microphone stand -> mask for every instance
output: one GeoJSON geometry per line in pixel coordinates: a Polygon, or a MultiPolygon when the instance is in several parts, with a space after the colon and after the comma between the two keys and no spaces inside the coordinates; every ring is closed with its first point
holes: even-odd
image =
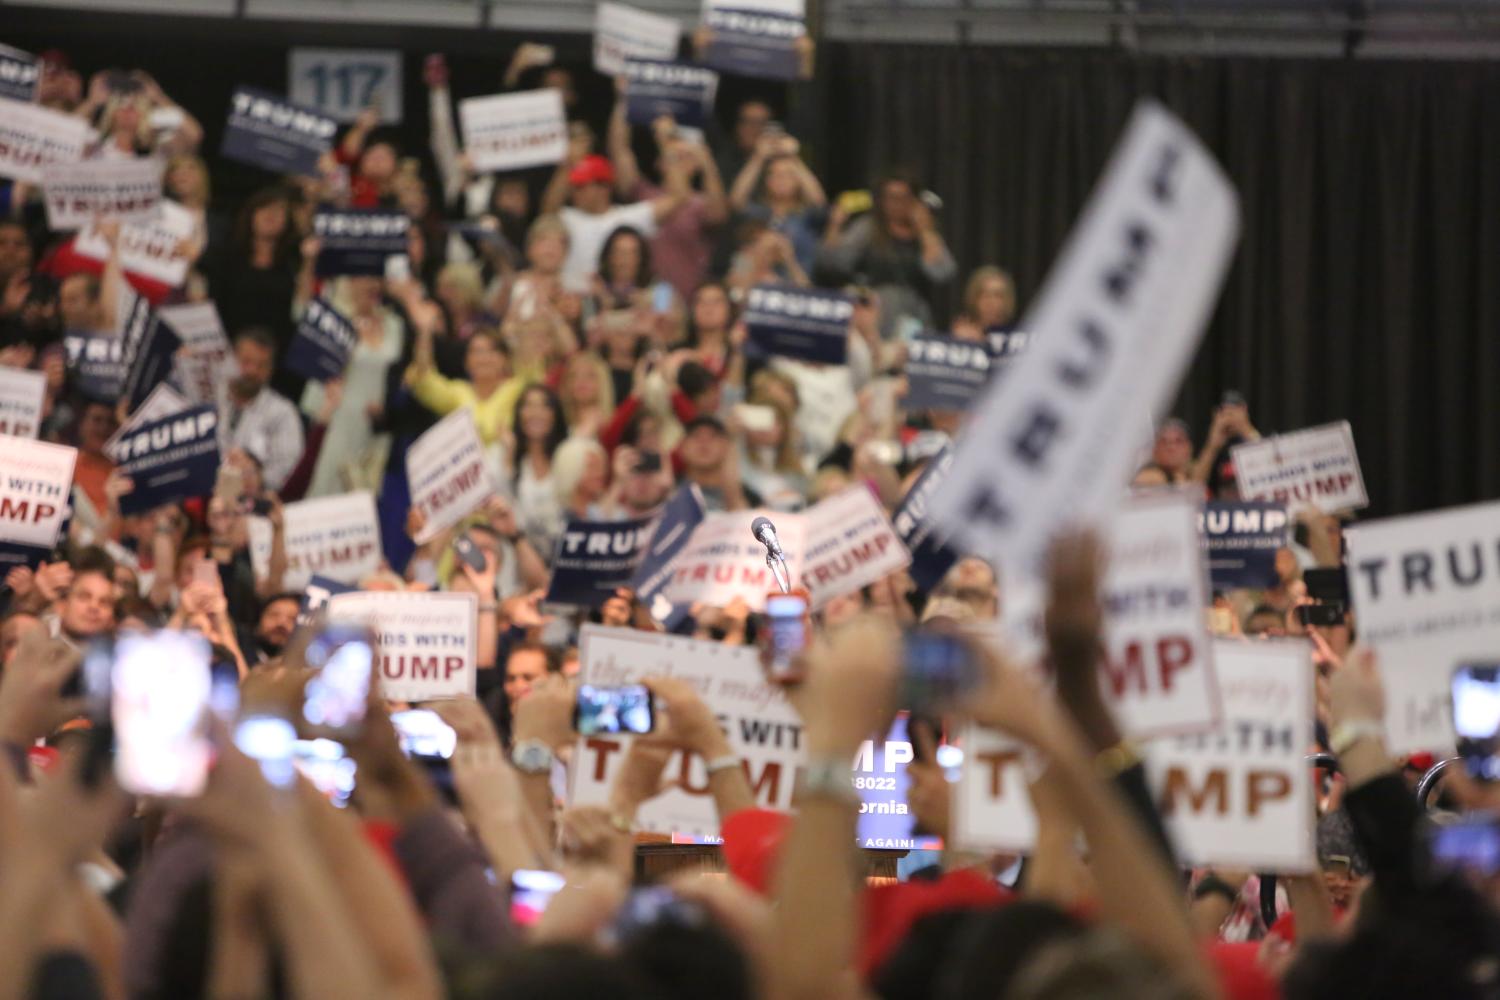
{"type": "Polygon", "coordinates": [[[783,594],[790,594],[789,577],[788,572],[783,558],[768,548],[766,559],[766,564],[773,574],[783,594]]]}

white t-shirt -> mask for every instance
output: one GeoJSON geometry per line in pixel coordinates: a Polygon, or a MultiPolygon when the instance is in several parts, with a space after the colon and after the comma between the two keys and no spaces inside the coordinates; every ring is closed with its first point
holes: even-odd
{"type": "Polygon", "coordinates": [[[584,212],[571,206],[561,209],[561,219],[569,234],[570,246],[561,274],[564,287],[573,292],[586,292],[589,288],[589,278],[597,271],[600,252],[611,233],[618,228],[627,226],[635,229],[648,239],[656,233],[656,222],[652,205],[648,200],[625,205],[614,206],[605,212],[597,215],[584,212]]]}

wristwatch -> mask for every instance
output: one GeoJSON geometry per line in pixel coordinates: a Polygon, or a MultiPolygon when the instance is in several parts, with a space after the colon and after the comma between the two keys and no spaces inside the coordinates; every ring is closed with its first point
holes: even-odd
{"type": "Polygon", "coordinates": [[[551,748],[539,740],[529,739],[520,742],[513,747],[511,754],[511,762],[522,774],[537,775],[549,773],[555,760],[555,755],[551,748]]]}
{"type": "Polygon", "coordinates": [[[1356,719],[1339,723],[1332,731],[1329,741],[1330,748],[1335,755],[1342,755],[1362,739],[1381,739],[1384,735],[1384,727],[1380,721],[1372,719],[1356,719]]]}
{"type": "Polygon", "coordinates": [[[860,798],[854,788],[850,763],[847,759],[835,757],[810,758],[802,771],[799,798],[818,798],[851,804],[859,804],[860,798]]]}

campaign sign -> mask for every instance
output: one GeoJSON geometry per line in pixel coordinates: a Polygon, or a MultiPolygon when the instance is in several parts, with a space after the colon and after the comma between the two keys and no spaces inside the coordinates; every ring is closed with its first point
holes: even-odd
{"type": "Polygon", "coordinates": [[[898,714],[884,740],[880,741],[867,740],[861,744],[853,765],[853,784],[861,801],[856,832],[858,844],[863,849],[929,850],[942,848],[941,838],[930,835],[917,836],[912,832],[916,821],[907,804],[909,781],[907,766],[914,759],[913,744],[908,734],[908,715],[903,712],[898,714]]]}
{"type": "Polygon", "coordinates": [[[374,631],[380,658],[377,675],[382,695],[389,701],[415,702],[473,696],[477,685],[477,596],[470,593],[444,592],[355,592],[333,595],[327,601],[327,620],[333,624],[363,625],[374,631]]]}
{"type": "MultiPolygon", "coordinates": [[[[121,266],[128,273],[176,288],[184,283],[191,262],[186,251],[196,231],[196,220],[190,211],[173,201],[164,199],[159,203],[157,213],[142,222],[126,223],[121,226],[118,237],[121,266]]],[[[110,245],[91,223],[81,230],[74,243],[74,251],[81,255],[106,262],[110,255],[110,245]]]]}
{"type": "Polygon", "coordinates": [[[1029,333],[1013,329],[995,328],[986,331],[986,338],[992,359],[998,369],[1002,369],[1025,352],[1030,340],[1029,333]]]}
{"type": "Polygon", "coordinates": [[[907,381],[907,393],[902,407],[908,410],[928,409],[955,412],[965,411],[988,383],[992,368],[990,352],[984,343],[937,336],[917,336],[907,342],[907,359],[904,371],[907,381]]]}
{"type": "Polygon", "coordinates": [[[214,303],[206,302],[167,306],[157,309],[157,317],[175,332],[182,342],[182,349],[176,354],[173,377],[191,403],[218,404],[227,396],[228,382],[237,372],[226,333],[214,303]]]}
{"type": "Polygon", "coordinates": [[[121,395],[127,402],[127,409],[134,409],[143,403],[153,387],[165,382],[173,367],[176,352],[181,346],[181,340],[171,327],[161,321],[144,298],[137,298],[122,335],[127,363],[126,373],[121,385],[121,395]]]}
{"type": "Polygon", "coordinates": [[[1215,726],[1221,715],[1221,693],[1203,609],[1209,605],[1198,527],[1198,498],[1181,491],[1132,499],[1113,521],[1109,537],[1109,560],[1102,588],[1105,607],[1105,653],[1100,672],[1101,685],[1125,732],[1134,739],[1199,731],[1215,726]]]}
{"type": "Polygon", "coordinates": [[[338,124],[334,118],[317,110],[297,104],[267,92],[240,85],[233,93],[220,152],[222,156],[276,173],[316,177],[320,176],[319,159],[331,151],[338,124]]]}
{"type": "Polygon", "coordinates": [[[75,448],[35,441],[16,436],[0,435],[0,573],[10,566],[25,563],[33,566],[38,558],[54,548],[63,532],[70,509],[69,501],[77,452],[75,448]]]}
{"type": "Polygon", "coordinates": [[[929,507],[932,496],[940,486],[953,460],[952,449],[945,446],[928,463],[901,501],[892,518],[892,524],[902,544],[909,552],[912,560],[908,572],[918,590],[929,592],[938,586],[962,554],[945,543],[943,532],[929,517],[929,507]]]}
{"type": "Polygon", "coordinates": [[[117,445],[118,471],[133,481],[133,489],[120,498],[121,512],[126,515],[145,513],[165,504],[191,497],[208,496],[213,490],[219,465],[218,416],[215,406],[197,406],[159,421],[144,424],[132,433],[121,438],[117,445]]]}
{"type": "Polygon", "coordinates": [[[314,231],[321,243],[316,262],[316,274],[321,277],[349,275],[384,276],[387,258],[407,254],[411,219],[402,212],[374,209],[321,209],[314,216],[314,231]]]}
{"type": "Polygon", "coordinates": [[[768,516],[774,521],[785,555],[789,577],[795,583],[801,563],[801,549],[804,523],[801,517],[767,510],[714,512],[707,514],[693,532],[688,542],[668,565],[658,592],[670,605],[688,606],[696,602],[712,607],[724,607],[736,598],[743,599],[752,611],[764,611],[766,593],[780,590],[775,576],[766,564],[766,548],[751,534],[751,524],[757,516],[768,516]]]}
{"type": "Polygon", "coordinates": [[[625,5],[604,0],[597,6],[593,45],[593,65],[598,72],[612,77],[623,73],[626,59],[670,60],[677,54],[680,38],[680,25],[675,19],[654,14],[625,5]]]}
{"type": "Polygon", "coordinates": [[[121,440],[142,426],[160,421],[188,409],[193,404],[168,383],[161,383],[154,388],[143,403],[128,415],[127,419],[105,443],[104,452],[117,464],[121,459],[118,449],[121,440]]]}
{"type": "Polygon", "coordinates": [[[8,435],[22,438],[36,438],[41,424],[46,388],[46,376],[41,372],[0,365],[0,435],[8,435]]]}
{"type": "Polygon", "coordinates": [[[354,592],[356,588],[323,576],[313,575],[309,580],[304,590],[300,603],[296,627],[301,628],[309,624],[319,612],[324,610],[331,599],[335,595],[354,592]]]}
{"type": "Polygon", "coordinates": [[[1386,728],[1388,747],[1394,754],[1422,750],[1447,752],[1454,748],[1450,688],[1454,668],[1467,663],[1494,663],[1500,646],[1500,501],[1363,523],[1346,529],[1348,579],[1361,641],[1374,649],[1386,691],[1386,728]]]}
{"type": "Polygon", "coordinates": [[[1278,503],[1209,501],[1205,505],[1200,520],[1202,540],[1206,553],[1212,586],[1218,590],[1245,589],[1263,589],[1277,584],[1276,553],[1290,544],[1291,523],[1284,506],[1278,503]]]}
{"type": "Polygon", "coordinates": [[[1237,197],[1217,163],[1185,126],[1155,103],[1143,101],[1023,326],[1034,337],[1003,379],[993,380],[976,402],[943,490],[934,495],[933,514],[963,547],[1018,575],[1034,575],[1057,526],[1100,521],[1115,509],[1136,462],[1144,415],[1164,408],[1194,352],[1228,264],[1238,229],[1237,197]]]}
{"type": "Polygon", "coordinates": [[[698,485],[688,482],[678,489],[663,508],[629,585],[638,599],[650,609],[653,618],[659,622],[668,620],[673,614],[673,605],[664,597],[657,598],[672,573],[672,564],[689,542],[695,530],[705,517],[704,504],[698,485]]]}
{"type": "Polygon", "coordinates": [[[953,841],[962,848],[1017,852],[1028,851],[1036,841],[1037,821],[1029,796],[1028,750],[1012,738],[971,723],[964,728],[958,740],[964,751],[964,762],[953,800],[953,841]]]}
{"type": "Polygon", "coordinates": [[[63,340],[67,358],[67,365],[74,387],[90,400],[113,403],[118,396],[125,375],[124,342],[121,337],[106,333],[73,331],[65,334],[63,340]]]}
{"type": "Polygon", "coordinates": [[[633,125],[648,125],[661,116],[670,116],[678,125],[698,128],[704,125],[714,102],[719,76],[712,70],[690,64],[664,61],[627,59],[624,70],[626,79],[627,119],[633,125]]]}
{"type": "Polygon", "coordinates": [[[471,409],[459,409],[450,414],[419,437],[408,450],[406,468],[411,494],[411,505],[424,517],[424,527],[415,540],[421,545],[459,522],[498,490],[487,467],[471,409]]]}
{"type": "Polygon", "coordinates": [[[815,610],[837,597],[854,592],[908,566],[912,558],[898,536],[879,501],[862,482],[821,501],[801,515],[804,525],[801,537],[799,568],[794,578],[809,592],[812,606],[815,610]]]}
{"type": "Polygon", "coordinates": [[[1279,503],[1294,510],[1310,505],[1327,512],[1360,509],[1369,505],[1350,425],[1347,420],[1236,445],[1230,450],[1241,498],[1279,503]]]}
{"type": "Polygon", "coordinates": [[[88,122],[79,117],[41,107],[29,102],[0,96],[0,176],[34,184],[42,184],[50,167],[55,164],[75,163],[82,158],[85,147],[93,138],[93,131],[88,122]]]}
{"type": "Polygon", "coordinates": [[[853,314],[853,300],[842,293],[820,290],[767,285],[753,287],[748,294],[744,318],[749,338],[766,353],[826,364],[844,364],[846,359],[850,320],[853,314]]]}
{"type": "Polygon", "coordinates": [[[466,99],[459,102],[459,116],[464,148],[476,171],[489,172],[507,171],[561,162],[567,154],[567,122],[560,92],[550,88],[517,93],[466,99]]]}
{"type": "MultiPolygon", "coordinates": [[[[354,585],[379,569],[382,555],[380,533],[374,499],[370,492],[361,492],[310,499],[288,504],[283,508],[286,567],[281,582],[281,590],[302,590],[315,575],[354,585]]],[[[259,516],[248,518],[249,552],[255,577],[261,581],[269,576],[274,528],[269,519],[259,516]]]]}
{"type": "MultiPolygon", "coordinates": [[[[580,641],[580,683],[609,686],[636,683],[648,676],[670,676],[691,684],[723,727],[732,751],[742,758],[758,807],[790,812],[796,773],[805,760],[801,720],[779,687],[766,680],[757,649],[619,628],[583,625],[580,641]]],[[[647,832],[711,835],[718,833],[718,820],[703,759],[677,750],[667,763],[665,774],[672,787],[645,803],[636,815],[637,827],[647,832]]],[[[625,757],[629,737],[593,736],[579,738],[569,772],[569,802],[573,806],[606,804],[614,780],[625,757]]]]}
{"type": "Polygon", "coordinates": [[[164,165],[162,160],[133,158],[88,161],[54,165],[48,169],[44,186],[44,197],[50,229],[61,231],[82,229],[97,218],[117,219],[124,222],[148,223],[157,211],[161,201],[164,165]]]}
{"type": "Polygon", "coordinates": [[[289,345],[284,365],[288,369],[313,380],[326,381],[342,376],[357,342],[357,334],[351,321],[332,305],[326,298],[318,297],[309,302],[300,319],[294,337],[289,345]]]}
{"type": "Polygon", "coordinates": [[[314,109],[339,122],[353,123],[366,108],[377,107],[382,124],[400,124],[403,116],[403,90],[402,53],[396,50],[331,49],[295,47],[290,50],[288,60],[288,97],[305,108],[314,109]]]}
{"type": "Polygon", "coordinates": [[[628,586],[651,534],[651,518],[636,520],[601,522],[570,519],[564,531],[557,541],[551,565],[551,576],[545,600],[547,604],[598,607],[618,589],[628,586]]]}
{"type": "Polygon", "coordinates": [[[710,0],[710,5],[704,12],[702,24],[713,33],[703,57],[704,64],[724,72],[749,77],[790,81],[801,77],[801,59],[797,50],[797,42],[807,34],[803,18],[777,13],[744,9],[746,5],[736,0],[710,0]]]}
{"type": "Polygon", "coordinates": [[[1213,652],[1223,690],[1224,721],[1213,731],[1152,742],[1146,755],[1148,771],[1164,819],[1185,865],[1223,867],[1249,871],[1297,874],[1316,872],[1314,788],[1304,758],[1314,731],[1314,677],[1304,642],[1215,640],[1213,652]]]}
{"type": "Polygon", "coordinates": [[[0,97],[23,102],[34,102],[42,66],[35,56],[10,46],[0,45],[0,97]]]}

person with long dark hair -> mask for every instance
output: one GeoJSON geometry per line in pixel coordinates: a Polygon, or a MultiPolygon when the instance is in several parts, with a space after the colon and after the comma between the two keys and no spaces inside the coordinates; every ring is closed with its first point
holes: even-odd
{"type": "Polygon", "coordinates": [[[283,356],[295,329],[292,316],[298,273],[301,263],[300,236],[292,220],[292,194],[285,187],[275,186],[260,189],[247,200],[238,216],[228,246],[215,248],[204,262],[203,271],[208,281],[210,298],[214,301],[226,331],[255,327],[269,330],[275,338],[278,356],[283,356]]]}
{"type": "Polygon", "coordinates": [[[542,385],[530,385],[522,392],[516,404],[513,423],[515,443],[511,459],[510,483],[522,529],[538,552],[551,552],[553,541],[563,528],[563,511],[552,480],[553,456],[569,434],[565,414],[557,393],[542,385]]]}

